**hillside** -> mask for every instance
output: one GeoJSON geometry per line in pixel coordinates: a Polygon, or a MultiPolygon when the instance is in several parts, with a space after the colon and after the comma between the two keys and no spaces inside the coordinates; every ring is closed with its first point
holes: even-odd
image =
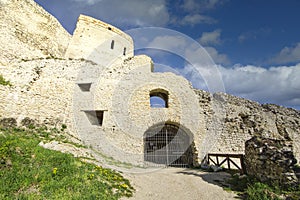
{"type": "Polygon", "coordinates": [[[124,179],[122,175],[112,170],[104,168],[96,165],[83,162],[82,158],[74,158],[72,154],[67,154],[56,151],[45,149],[38,144],[42,141],[57,140],[63,143],[67,142],[61,134],[61,130],[48,130],[44,128],[35,128],[31,126],[30,129],[4,129],[0,127],[0,199],[57,199],[61,200],[66,199],[118,199],[123,196],[132,197],[133,189],[128,180],[124,179]]]}

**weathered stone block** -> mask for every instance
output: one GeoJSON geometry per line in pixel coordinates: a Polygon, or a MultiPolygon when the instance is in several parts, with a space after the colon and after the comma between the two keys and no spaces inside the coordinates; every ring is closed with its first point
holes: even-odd
{"type": "Polygon", "coordinates": [[[17,127],[17,122],[15,118],[4,118],[0,120],[0,127],[6,128],[10,128],[17,127]]]}
{"type": "Polygon", "coordinates": [[[290,141],[270,139],[258,137],[254,137],[247,141],[246,140],[245,149],[245,162],[246,170],[248,174],[254,176],[260,180],[264,182],[276,182],[283,186],[295,185],[299,182],[294,171],[293,170],[294,165],[298,162],[293,154],[291,143],[290,141]]]}

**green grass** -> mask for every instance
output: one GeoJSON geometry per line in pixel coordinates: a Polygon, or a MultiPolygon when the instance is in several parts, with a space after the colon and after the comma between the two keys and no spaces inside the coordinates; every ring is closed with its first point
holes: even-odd
{"type": "Polygon", "coordinates": [[[67,199],[99,199],[103,200],[110,199],[118,199],[123,196],[131,197],[134,190],[128,181],[119,173],[115,171],[91,164],[83,162],[78,158],[74,158],[72,155],[46,149],[37,145],[45,137],[49,137],[49,135],[45,135],[45,131],[16,129],[0,129],[0,199],[58,199],[62,200],[67,199]]]}
{"type": "Polygon", "coordinates": [[[292,187],[288,189],[284,189],[279,187],[277,183],[269,184],[263,183],[258,181],[258,180],[253,177],[245,176],[240,177],[237,175],[233,175],[227,182],[231,186],[224,189],[226,190],[230,190],[235,192],[239,194],[239,195],[242,199],[253,200],[277,200],[281,199],[298,200],[300,199],[300,186],[292,187]]]}
{"type": "Polygon", "coordinates": [[[0,85],[9,86],[13,85],[10,83],[10,82],[5,80],[3,76],[0,74],[0,85]]]}

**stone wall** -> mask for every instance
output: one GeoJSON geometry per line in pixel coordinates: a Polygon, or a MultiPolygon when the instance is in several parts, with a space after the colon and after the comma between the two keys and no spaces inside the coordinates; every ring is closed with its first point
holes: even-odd
{"type": "Polygon", "coordinates": [[[203,108],[206,121],[206,128],[209,135],[214,134],[216,137],[210,150],[212,153],[244,153],[245,146],[244,142],[257,134],[265,138],[278,139],[291,139],[293,142],[295,156],[299,161],[300,155],[300,143],[298,142],[300,138],[300,131],[299,127],[300,123],[300,112],[293,109],[286,108],[279,106],[270,104],[262,105],[256,102],[241,98],[226,94],[220,93],[212,95],[206,92],[196,90],[195,91],[199,98],[199,105],[203,108]]]}
{"type": "MultiPolygon", "coordinates": [[[[202,137],[205,133],[204,126],[205,122],[197,104],[197,98],[189,82],[182,77],[176,75],[171,73],[152,73],[153,68],[151,58],[144,56],[136,56],[126,60],[121,64],[116,63],[103,69],[99,75],[98,79],[92,81],[90,92],[83,92],[78,89],[78,106],[77,121],[78,129],[83,139],[88,145],[92,146],[96,149],[103,151],[108,155],[120,160],[132,163],[139,164],[143,163],[144,146],[143,142],[145,133],[149,127],[162,123],[167,123],[176,124],[183,127],[191,133],[191,134],[198,149],[201,145],[202,137]],[[157,89],[167,91],[168,93],[168,108],[154,108],[150,106],[150,92],[157,89]],[[81,111],[88,111],[91,110],[104,111],[103,125],[99,127],[94,126],[86,119],[86,115],[81,111]]],[[[83,83],[93,79],[85,72],[82,80],[83,83]]]]}
{"type": "Polygon", "coordinates": [[[197,162],[201,161],[207,153],[243,153],[245,147],[244,142],[256,134],[267,138],[280,139],[291,139],[293,143],[295,156],[300,160],[300,129],[300,115],[298,111],[273,105],[261,105],[255,102],[221,93],[211,94],[207,92],[193,89],[189,82],[185,79],[172,73],[154,73],[152,59],[146,56],[133,56],[133,43],[130,37],[118,29],[105,23],[85,16],[81,16],[70,45],[67,47],[70,37],[55,19],[32,1],[0,0],[0,25],[1,29],[0,40],[2,44],[0,58],[0,70],[5,79],[9,80],[13,86],[0,86],[0,119],[7,118],[15,119],[18,125],[26,116],[40,123],[44,123],[54,126],[66,124],[70,133],[92,147],[118,160],[139,164],[143,164],[143,140],[144,134],[150,127],[160,123],[170,123],[183,127],[193,138],[197,154],[197,162]],[[168,92],[168,108],[151,108],[150,103],[150,93],[154,90],[162,90],[168,92]],[[87,114],[91,111],[99,111],[104,113],[102,125],[92,125],[87,114]],[[98,39],[102,41],[108,41],[104,49],[95,43],[98,39]],[[88,91],[82,91],[81,84],[86,84],[91,87],[88,91]],[[111,49],[111,42],[115,39],[115,48],[111,49]],[[129,54],[122,55],[125,46],[129,54]],[[17,36],[18,30],[23,39],[17,36]],[[24,12],[20,11],[22,7],[26,8],[24,12]],[[28,25],[28,16],[32,23],[28,25]],[[94,49],[100,48],[93,55],[94,49]],[[67,55],[63,54],[67,50],[67,55]]]}
{"type": "Polygon", "coordinates": [[[68,46],[69,41],[71,37],[55,18],[48,13],[41,7],[36,4],[33,0],[0,0],[0,39],[1,43],[0,48],[0,64],[6,65],[6,64],[15,60],[29,60],[34,58],[57,57],[63,57],[68,46]]]}
{"type": "Polygon", "coordinates": [[[5,79],[11,82],[12,86],[6,86],[0,85],[0,118],[16,118],[18,125],[21,125],[21,120],[27,117],[36,120],[37,123],[42,123],[54,126],[59,126],[65,123],[75,136],[77,132],[70,129],[73,125],[73,98],[75,82],[77,79],[77,75],[82,68],[91,66],[92,67],[96,65],[88,61],[74,60],[48,59],[36,59],[38,60],[24,61],[13,63],[8,66],[0,66],[0,70],[5,79]]]}
{"type": "Polygon", "coordinates": [[[283,186],[295,185],[299,183],[295,173],[293,169],[297,161],[296,160],[293,154],[293,147],[291,141],[270,139],[259,137],[254,137],[247,141],[246,140],[245,151],[245,163],[247,174],[254,176],[261,181],[266,182],[276,182],[283,186]]]}
{"type": "Polygon", "coordinates": [[[66,53],[66,57],[69,58],[79,59],[83,58],[105,66],[111,65],[115,62],[121,62],[125,59],[133,56],[133,41],[131,37],[122,31],[115,27],[111,25],[96,19],[84,15],[80,15],[77,22],[76,27],[66,53]]]}

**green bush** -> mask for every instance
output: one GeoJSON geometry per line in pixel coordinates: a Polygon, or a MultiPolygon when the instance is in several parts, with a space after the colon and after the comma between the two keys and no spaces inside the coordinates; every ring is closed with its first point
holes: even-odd
{"type": "Polygon", "coordinates": [[[255,182],[254,184],[248,186],[246,190],[247,198],[249,200],[278,200],[280,199],[278,194],[275,193],[274,189],[267,185],[259,182],[255,182]]]}
{"type": "Polygon", "coordinates": [[[238,193],[242,199],[253,200],[275,200],[284,199],[283,196],[287,199],[294,200],[299,200],[300,198],[300,186],[287,189],[283,188],[280,188],[278,183],[274,183],[266,184],[268,183],[263,183],[259,181],[253,177],[249,176],[245,176],[233,175],[227,182],[230,186],[225,190],[230,190],[234,191],[238,193]]]}

